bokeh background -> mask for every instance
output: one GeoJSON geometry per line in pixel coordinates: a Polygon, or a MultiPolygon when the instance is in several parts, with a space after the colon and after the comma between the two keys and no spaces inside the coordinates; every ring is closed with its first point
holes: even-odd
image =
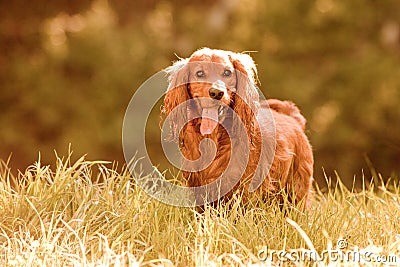
{"type": "MultiPolygon", "coordinates": [[[[122,123],[125,110],[135,90],[150,76],[171,64],[178,56],[187,57],[195,50],[204,46],[241,52],[250,51],[258,66],[261,89],[267,97],[293,100],[299,106],[308,120],[307,133],[312,143],[316,160],[315,177],[322,182],[325,176],[335,176],[335,170],[349,186],[355,176],[359,182],[363,176],[370,180],[375,170],[386,179],[390,177],[398,180],[400,169],[400,7],[398,0],[218,0],[188,1],[121,0],[115,1],[99,0],[21,1],[0,1],[0,158],[7,161],[11,154],[10,165],[13,170],[22,170],[37,160],[40,152],[41,161],[46,164],[55,162],[55,150],[61,156],[67,156],[70,143],[75,156],[87,154],[87,158],[116,161],[120,166],[124,164],[121,141],[122,123]]],[[[159,124],[151,126],[157,130],[159,124]]]]}

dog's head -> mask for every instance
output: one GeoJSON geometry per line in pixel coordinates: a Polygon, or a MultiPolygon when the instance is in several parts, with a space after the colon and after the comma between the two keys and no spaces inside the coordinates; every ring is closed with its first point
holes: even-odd
{"type": "Polygon", "coordinates": [[[165,70],[169,75],[169,83],[162,110],[163,115],[170,116],[169,120],[172,131],[173,138],[179,136],[179,130],[176,124],[180,121],[185,120],[184,123],[191,120],[190,116],[201,117],[199,132],[203,135],[211,134],[217,127],[229,112],[227,112],[227,107],[231,107],[238,116],[245,127],[251,138],[255,125],[254,117],[257,113],[259,96],[255,83],[257,72],[254,62],[249,55],[227,51],[204,48],[194,52],[188,59],[182,59],[165,70]],[[185,102],[192,103],[190,108],[182,112],[172,112],[177,106],[185,102]]]}

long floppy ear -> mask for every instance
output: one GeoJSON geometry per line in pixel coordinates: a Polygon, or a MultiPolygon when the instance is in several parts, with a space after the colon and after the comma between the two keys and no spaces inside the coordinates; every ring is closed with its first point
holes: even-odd
{"type": "Polygon", "coordinates": [[[179,125],[184,125],[187,116],[186,111],[182,109],[178,109],[172,112],[179,104],[183,103],[189,99],[188,91],[189,75],[188,64],[188,59],[182,59],[171,66],[165,69],[166,73],[169,75],[168,79],[169,85],[164,99],[164,103],[161,109],[161,122],[162,124],[168,115],[168,118],[171,129],[171,139],[174,140],[179,136],[179,125]]]}
{"type": "Polygon", "coordinates": [[[259,94],[257,90],[256,83],[257,70],[255,64],[253,60],[250,56],[246,54],[236,53],[232,53],[230,56],[231,61],[234,66],[236,75],[237,82],[236,91],[233,109],[240,118],[246,129],[250,140],[251,144],[253,143],[254,137],[257,134],[258,124],[256,120],[256,116],[258,112],[259,106],[259,94]]]}

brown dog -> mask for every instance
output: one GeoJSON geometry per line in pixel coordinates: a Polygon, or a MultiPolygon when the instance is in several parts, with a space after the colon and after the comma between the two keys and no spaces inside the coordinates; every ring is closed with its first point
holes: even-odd
{"type": "Polygon", "coordinates": [[[180,60],[166,70],[169,75],[169,85],[162,110],[163,116],[168,116],[173,139],[179,140],[181,152],[185,158],[183,164],[183,175],[188,186],[200,188],[215,183],[215,187],[209,187],[206,195],[204,190],[199,192],[201,198],[213,201],[222,196],[229,199],[234,189],[240,189],[243,199],[247,199],[248,193],[256,189],[260,193],[274,194],[286,190],[293,202],[303,201],[309,206],[313,172],[313,156],[311,147],[304,131],[306,121],[296,106],[292,102],[275,100],[261,101],[256,85],[257,71],[253,60],[249,55],[227,51],[204,48],[193,53],[189,58],[180,60]],[[207,139],[212,141],[203,142],[207,139]]]}

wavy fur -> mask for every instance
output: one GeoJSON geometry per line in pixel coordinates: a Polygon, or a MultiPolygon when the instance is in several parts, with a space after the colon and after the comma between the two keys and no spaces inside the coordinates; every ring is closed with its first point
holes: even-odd
{"type": "MultiPolygon", "coordinates": [[[[282,189],[287,191],[289,196],[294,196],[293,202],[304,201],[309,207],[313,172],[313,156],[311,147],[304,132],[306,120],[301,114],[298,108],[291,102],[272,99],[260,102],[256,85],[257,71],[254,61],[249,55],[227,51],[204,48],[193,53],[189,58],[180,60],[165,70],[169,76],[169,84],[162,109],[162,115],[169,118],[173,140],[179,141],[181,150],[185,158],[192,161],[184,165],[188,170],[182,172],[187,185],[193,187],[209,184],[222,175],[232,178],[220,186],[233,187],[239,189],[245,201],[250,191],[252,179],[261,179],[263,182],[256,192],[270,194],[279,193],[282,189]],[[210,135],[203,136],[200,131],[200,127],[204,119],[201,115],[204,104],[196,100],[209,97],[207,92],[214,81],[211,77],[224,81],[226,89],[220,103],[230,106],[238,116],[233,116],[228,111],[220,120],[231,120],[233,134],[230,138],[226,129],[219,124],[210,135]],[[194,161],[202,157],[212,156],[210,151],[212,146],[210,142],[203,142],[202,151],[199,144],[206,138],[210,139],[216,145],[216,153],[210,165],[206,169],[195,171],[190,171],[191,166],[195,170],[194,161]],[[221,71],[220,67],[226,69],[234,69],[234,76],[224,77],[218,76],[221,71]],[[197,76],[196,69],[201,68],[210,78],[206,80],[200,80],[197,76]],[[237,145],[239,150],[233,155],[230,150],[237,145]],[[232,165],[228,173],[224,173],[230,160],[232,165]],[[243,145],[243,136],[247,137],[249,141],[247,145],[243,145]],[[182,102],[184,107],[177,108],[182,102]],[[240,170],[244,170],[244,174],[240,175],[240,170]]],[[[231,197],[233,190],[224,198],[231,197]]]]}

